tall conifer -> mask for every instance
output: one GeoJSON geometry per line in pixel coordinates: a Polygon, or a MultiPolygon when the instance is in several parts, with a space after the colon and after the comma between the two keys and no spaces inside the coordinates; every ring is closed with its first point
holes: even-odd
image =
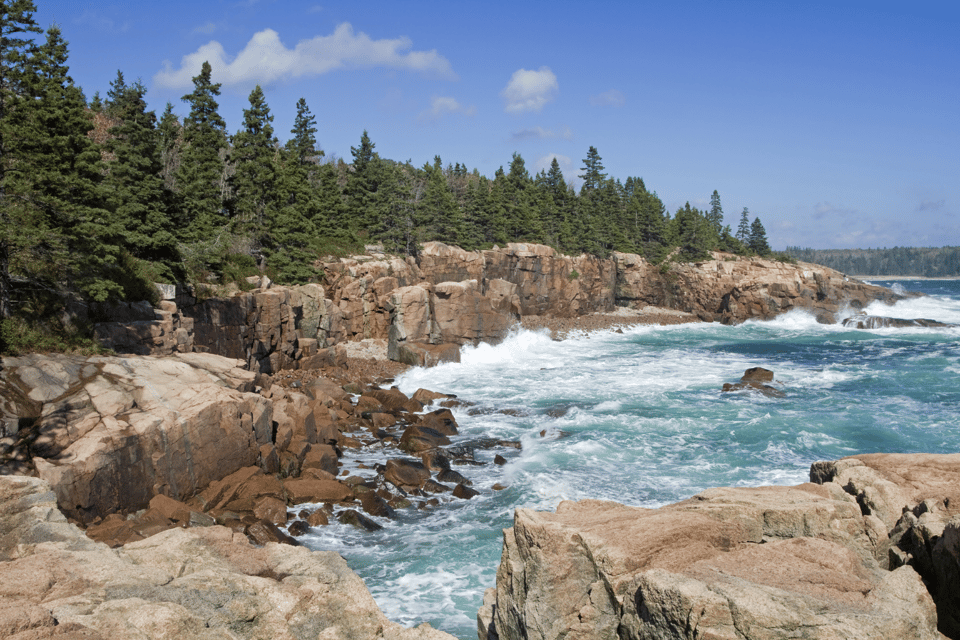
{"type": "Polygon", "coordinates": [[[193,78],[194,91],[181,99],[190,104],[190,112],[183,124],[183,142],[180,161],[175,178],[179,199],[178,233],[183,240],[193,242],[210,239],[215,229],[226,224],[226,218],[223,207],[224,181],[224,162],[221,154],[226,148],[225,122],[218,113],[219,106],[215,98],[220,95],[220,84],[212,83],[212,70],[209,62],[204,62],[199,75],[193,78]]]}

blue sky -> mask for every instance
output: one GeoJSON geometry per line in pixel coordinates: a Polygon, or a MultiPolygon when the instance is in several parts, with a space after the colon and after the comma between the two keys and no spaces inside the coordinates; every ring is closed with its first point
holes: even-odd
{"type": "Polygon", "coordinates": [[[577,178],[589,147],[595,145],[610,176],[641,176],[673,212],[686,201],[705,209],[715,188],[720,194],[727,223],[735,228],[744,207],[762,219],[772,246],[827,248],[960,245],[960,2],[750,2],[731,0],[660,2],[337,2],[254,0],[136,2],[36,0],[39,25],[59,24],[70,47],[71,75],[89,96],[106,93],[119,68],[128,82],[140,78],[148,88],[148,102],[159,114],[168,100],[181,117],[189,110],[181,100],[205,58],[214,66],[214,81],[224,83],[219,107],[231,133],[238,131],[250,91],[259,83],[267,95],[278,137],[286,140],[299,98],[304,97],[318,121],[318,140],[325,153],[347,158],[366,128],[380,156],[421,165],[440,155],[445,164],[460,162],[490,177],[518,151],[533,174],[557,156],[568,180],[577,178]]]}

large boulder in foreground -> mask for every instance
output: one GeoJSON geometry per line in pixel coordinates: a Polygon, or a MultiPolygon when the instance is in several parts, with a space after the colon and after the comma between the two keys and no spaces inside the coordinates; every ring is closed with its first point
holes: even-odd
{"type": "Polygon", "coordinates": [[[386,619],[361,580],[338,554],[270,543],[254,548],[245,536],[217,526],[198,529],[172,529],[114,551],[88,538],[57,510],[55,496],[43,479],[18,476],[0,477],[0,636],[11,640],[51,638],[117,639],[184,638],[207,640],[233,638],[271,638],[287,640],[453,640],[451,636],[425,625],[410,630],[386,619]]]}
{"type": "MultiPolygon", "coordinates": [[[[676,638],[755,639],[778,638],[939,638],[937,607],[914,562],[889,562],[892,532],[883,514],[870,513],[854,488],[832,482],[826,469],[810,483],[792,487],[733,488],[713,489],[682,502],[651,511],[600,501],[562,502],[554,514],[517,509],[513,528],[506,530],[496,590],[489,591],[477,620],[481,638],[551,640],[560,637],[646,639],[676,638]]],[[[911,473],[903,460],[898,468],[918,481],[901,492],[901,499],[914,500],[946,488],[924,483],[915,465],[911,473]]],[[[949,520],[941,530],[941,538],[960,537],[960,521],[949,520]]],[[[938,560],[957,555],[954,548],[941,544],[938,560]]],[[[936,534],[935,528],[913,529],[916,539],[936,534]]],[[[871,468],[875,476],[889,482],[893,476],[871,468]]],[[[956,470],[960,470],[960,461],[942,461],[956,470]]],[[[858,466],[844,462],[844,470],[858,466]]],[[[893,502],[893,491],[884,494],[893,502]]]]}
{"type": "Polygon", "coordinates": [[[39,406],[39,416],[27,432],[17,434],[27,444],[36,473],[51,485],[67,515],[84,524],[112,513],[145,508],[153,496],[161,494],[182,500],[240,468],[256,465],[261,445],[272,443],[272,402],[253,392],[255,374],[242,369],[242,362],[208,354],[190,353],[159,358],[147,356],[115,357],[50,355],[36,355],[2,359],[4,384],[39,406]]]}

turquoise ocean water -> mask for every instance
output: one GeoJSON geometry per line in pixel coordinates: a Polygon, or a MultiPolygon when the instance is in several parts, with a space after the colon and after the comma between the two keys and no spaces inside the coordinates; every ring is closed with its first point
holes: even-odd
{"type": "MultiPolygon", "coordinates": [[[[425,621],[463,639],[476,638],[475,616],[485,589],[494,586],[504,528],[510,527],[516,506],[553,511],[561,500],[600,498],[648,508],[671,503],[713,486],[789,485],[807,481],[810,463],[863,452],[960,452],[960,328],[851,330],[838,325],[819,325],[809,313],[793,312],[771,321],[729,326],[705,323],[596,333],[554,342],[545,333],[519,332],[500,345],[463,348],[462,363],[406,372],[396,383],[407,394],[422,388],[453,393],[476,406],[454,410],[462,434],[453,441],[466,444],[483,436],[522,441],[523,449],[475,450],[483,466],[457,467],[482,494],[469,501],[454,500],[428,511],[405,510],[396,521],[381,520],[384,530],[370,534],[339,524],[313,529],[304,541],[313,548],[339,551],[363,578],[387,617],[410,626],[425,621]],[[736,382],[747,368],[758,366],[772,369],[786,397],[769,398],[750,393],[719,393],[724,382],[736,382]],[[491,463],[498,452],[509,460],[503,467],[491,463]],[[509,487],[493,492],[495,482],[509,487]]],[[[930,319],[960,324],[960,280],[875,282],[929,295],[866,310],[873,315],[930,319]]],[[[398,456],[396,451],[367,451],[348,459],[347,468],[398,456]]],[[[374,475],[376,471],[359,469],[359,475],[374,475]]]]}

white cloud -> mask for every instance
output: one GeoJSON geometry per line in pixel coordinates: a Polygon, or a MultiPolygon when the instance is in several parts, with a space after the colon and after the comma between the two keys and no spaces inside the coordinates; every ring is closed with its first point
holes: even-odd
{"type": "Polygon", "coordinates": [[[509,82],[500,94],[506,102],[505,111],[510,112],[539,111],[558,94],[559,88],[556,76],[548,67],[544,66],[536,71],[520,69],[513,73],[509,82]]]}
{"type": "Polygon", "coordinates": [[[180,69],[174,69],[168,61],[164,61],[164,69],[154,76],[154,81],[164,88],[190,88],[193,77],[198,74],[204,61],[208,61],[212,68],[213,80],[226,86],[259,84],[263,85],[305,76],[313,76],[344,68],[363,68],[384,67],[433,74],[446,79],[457,79],[449,61],[435,51],[411,51],[412,43],[408,37],[374,40],[364,33],[355,33],[350,23],[341,23],[330,36],[320,36],[298,42],[295,48],[289,49],[283,45],[277,32],[271,29],[266,29],[255,34],[240,53],[231,59],[219,42],[213,41],[201,46],[197,51],[182,57],[180,69]]]}
{"type": "Polygon", "coordinates": [[[438,97],[434,96],[431,101],[431,107],[420,114],[421,119],[430,120],[435,121],[447,114],[458,113],[468,116],[473,116],[476,112],[476,107],[472,105],[468,107],[461,105],[454,97],[438,97]]]}
{"type": "Polygon", "coordinates": [[[612,89],[591,97],[590,100],[591,105],[596,106],[601,106],[622,107],[625,103],[625,96],[618,90],[612,89]]]}
{"type": "Polygon", "coordinates": [[[572,139],[573,135],[572,131],[569,127],[565,127],[558,131],[550,130],[539,126],[521,130],[512,134],[511,139],[514,140],[539,139],[555,139],[560,138],[568,140],[572,139]]]}

